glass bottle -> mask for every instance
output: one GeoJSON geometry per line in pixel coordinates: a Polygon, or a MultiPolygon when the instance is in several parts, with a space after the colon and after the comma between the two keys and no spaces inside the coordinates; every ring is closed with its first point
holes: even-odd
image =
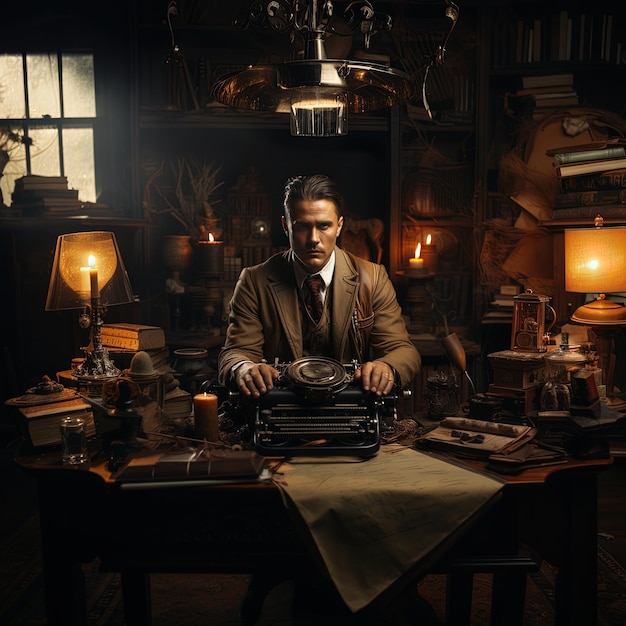
{"type": "Polygon", "coordinates": [[[570,375],[584,366],[586,358],[584,354],[570,348],[569,343],[569,334],[564,331],[561,335],[561,343],[557,349],[545,355],[547,381],[542,388],[539,401],[541,411],[568,411],[571,403],[570,375]]]}

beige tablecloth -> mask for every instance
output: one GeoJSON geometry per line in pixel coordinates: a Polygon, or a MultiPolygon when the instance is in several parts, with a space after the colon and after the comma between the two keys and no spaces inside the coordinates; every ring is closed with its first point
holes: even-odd
{"type": "Polygon", "coordinates": [[[478,512],[496,499],[503,486],[503,482],[434,457],[426,453],[393,445],[383,447],[377,456],[363,462],[338,458],[328,459],[297,458],[281,466],[281,475],[276,476],[276,483],[299,512],[307,526],[332,579],[345,602],[353,612],[365,607],[478,512]]]}

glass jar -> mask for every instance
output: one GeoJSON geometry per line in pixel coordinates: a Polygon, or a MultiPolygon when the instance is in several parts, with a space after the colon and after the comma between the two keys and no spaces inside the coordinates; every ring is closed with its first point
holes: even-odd
{"type": "Polygon", "coordinates": [[[546,365],[546,376],[547,380],[541,391],[539,404],[542,411],[568,411],[571,403],[571,394],[570,379],[573,372],[584,368],[586,358],[584,354],[570,348],[567,333],[562,333],[561,342],[559,348],[546,354],[544,358],[546,365]]]}

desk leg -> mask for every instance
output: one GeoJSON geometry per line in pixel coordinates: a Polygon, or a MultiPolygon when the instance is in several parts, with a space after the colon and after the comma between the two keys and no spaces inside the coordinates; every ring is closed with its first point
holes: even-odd
{"type": "Polygon", "coordinates": [[[87,626],[86,595],[84,573],[79,559],[72,554],[75,540],[60,522],[55,503],[50,501],[49,491],[45,483],[39,482],[39,503],[42,551],[42,558],[47,620],[49,626],[87,626]]]}
{"type": "Polygon", "coordinates": [[[563,561],[560,565],[556,581],[555,597],[556,626],[595,626],[597,622],[597,506],[597,475],[581,473],[574,478],[563,482],[559,487],[568,492],[563,494],[567,499],[567,518],[570,526],[563,529],[563,561]]]}
{"type": "Polygon", "coordinates": [[[455,626],[470,625],[471,621],[472,596],[473,592],[473,572],[465,569],[461,569],[447,574],[446,607],[446,618],[445,622],[446,626],[455,626]]]}
{"type": "Polygon", "coordinates": [[[150,626],[151,622],[151,599],[150,574],[146,572],[132,569],[124,569],[121,573],[121,578],[125,621],[128,626],[150,626]]]}

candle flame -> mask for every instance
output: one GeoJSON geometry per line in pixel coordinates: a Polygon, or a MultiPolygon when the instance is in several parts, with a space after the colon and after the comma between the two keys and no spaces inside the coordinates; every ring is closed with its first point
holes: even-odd
{"type": "Polygon", "coordinates": [[[415,258],[420,258],[421,250],[421,243],[418,243],[415,250],[415,258]]]}
{"type": "Polygon", "coordinates": [[[94,255],[90,254],[88,258],[88,266],[91,268],[95,268],[96,266],[96,259],[94,255]]]}
{"type": "Polygon", "coordinates": [[[429,245],[431,244],[431,239],[432,241],[431,234],[428,234],[426,240],[426,244],[429,245]]]}
{"type": "Polygon", "coordinates": [[[215,240],[215,239],[212,233],[210,231],[208,234],[208,239],[210,242],[214,242],[215,240]]]}

